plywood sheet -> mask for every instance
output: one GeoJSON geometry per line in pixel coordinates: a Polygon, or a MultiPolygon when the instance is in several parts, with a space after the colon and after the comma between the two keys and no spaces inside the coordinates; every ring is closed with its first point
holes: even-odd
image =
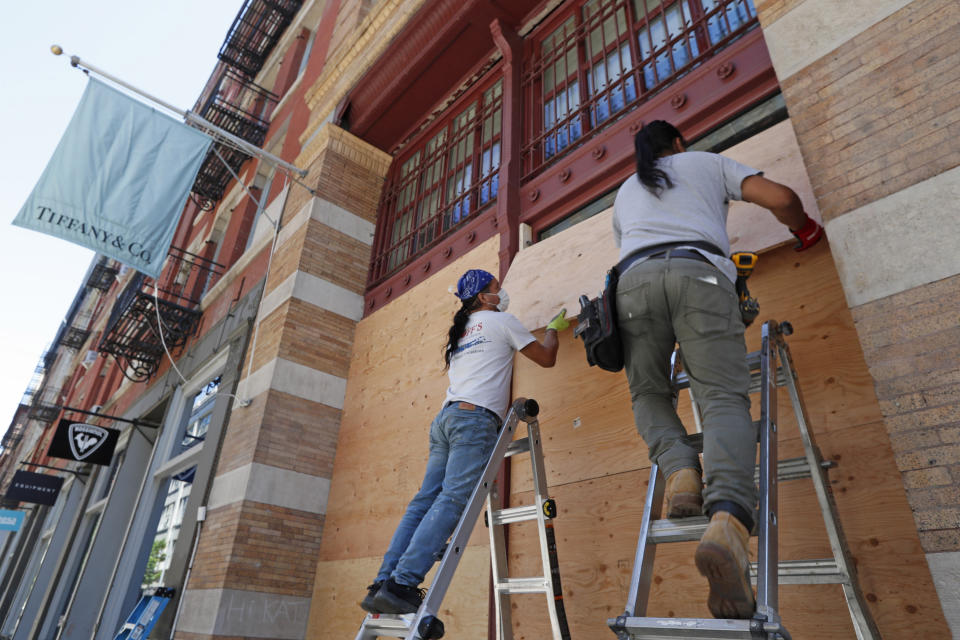
{"type": "MultiPolygon", "coordinates": [[[[877,422],[881,415],[850,312],[846,305],[827,242],[800,254],[785,246],[764,254],[749,286],[760,302],[762,319],[790,320],[795,333],[788,338],[808,412],[809,422],[820,432],[877,422]]],[[[635,430],[625,374],[611,373],[587,365],[582,344],[568,331],[561,333],[557,366],[544,370],[522,356],[516,359],[513,395],[536,398],[541,406],[540,422],[550,484],[562,484],[624,472],[647,465],[647,449],[635,430]]],[[[795,436],[795,423],[786,390],[780,390],[780,400],[783,437],[795,436]]],[[[513,487],[529,489],[530,473],[526,463],[514,463],[513,487]]],[[[678,413],[691,432],[694,425],[687,394],[683,392],[678,413]]],[[[748,350],[760,348],[760,322],[747,329],[748,350]]],[[[759,403],[755,400],[752,409],[758,418],[759,403]]]]}
{"type": "MultiPolygon", "coordinates": [[[[807,213],[816,220],[821,220],[812,186],[809,180],[797,140],[791,123],[788,119],[724,151],[723,155],[764,172],[765,177],[790,187],[798,194],[807,213]]],[[[733,252],[742,250],[760,252],[787,242],[792,244],[793,238],[788,229],[778,222],[766,209],[749,203],[736,201],[731,203],[728,221],[728,232],[733,252]]]]}
{"type": "MultiPolygon", "coordinates": [[[[458,301],[448,290],[467,268],[484,268],[497,273],[499,240],[495,237],[357,324],[320,558],[324,562],[383,554],[402,513],[420,485],[426,465],[429,424],[442,405],[448,382],[443,369],[442,350],[458,301]]],[[[472,544],[486,544],[485,533],[472,537],[472,544]]]]}
{"type": "MultiPolygon", "coordinates": [[[[359,606],[359,602],[366,594],[366,586],[372,582],[381,561],[380,556],[322,562],[318,564],[306,637],[312,639],[347,639],[355,637],[366,614],[359,606]]],[[[465,551],[438,615],[445,625],[446,637],[468,640],[487,640],[488,587],[490,579],[489,555],[486,549],[469,546],[465,551]]],[[[427,585],[433,580],[436,567],[427,575],[427,585]]]]}
{"type": "MultiPolygon", "coordinates": [[[[861,583],[884,638],[949,637],[919,543],[909,508],[881,423],[835,431],[819,439],[826,458],[837,459],[839,466],[830,473],[842,521],[860,575],[861,583]]],[[[604,622],[620,613],[625,604],[649,470],[642,469],[551,488],[551,494],[558,502],[559,516],[554,520],[565,603],[573,637],[601,638],[610,633],[604,622]]],[[[692,561],[695,542],[659,546],[649,615],[710,617],[704,604],[707,592],[706,581],[697,573],[692,561]]],[[[839,586],[785,586],[781,587],[781,612],[794,637],[849,639],[853,633],[839,586]]],[[[780,496],[781,558],[804,559],[828,557],[830,553],[818,506],[808,479],[783,483],[780,496]]],[[[511,530],[510,562],[513,575],[539,574],[537,545],[532,525],[518,525],[511,530]]],[[[514,609],[516,638],[547,638],[540,603],[530,598],[514,609]]],[[[784,443],[782,456],[800,455],[801,444],[795,439],[784,443]]],[[[512,500],[519,505],[531,499],[529,492],[513,494],[512,500]]],[[[756,557],[756,539],[751,554],[756,557]]]]}
{"type": "MultiPolygon", "coordinates": [[[[504,287],[514,293],[510,309],[527,327],[544,327],[560,308],[566,307],[571,316],[579,310],[578,297],[584,293],[593,298],[602,288],[606,272],[619,258],[612,236],[612,208],[603,212],[560,233],[522,250],[513,261],[503,283],[504,287]]],[[[764,171],[767,177],[790,186],[797,191],[808,213],[819,220],[819,214],[791,124],[786,121],[728,150],[723,154],[764,171]]],[[[745,202],[735,202],[731,204],[728,220],[728,232],[733,250],[765,251],[793,239],[788,230],[763,208],[745,202]]]]}

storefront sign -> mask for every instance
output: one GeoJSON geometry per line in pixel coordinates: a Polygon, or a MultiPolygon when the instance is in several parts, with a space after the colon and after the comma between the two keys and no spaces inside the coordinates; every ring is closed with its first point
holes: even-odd
{"type": "Polygon", "coordinates": [[[62,477],[20,470],[15,472],[14,476],[7,490],[6,497],[11,500],[27,502],[45,505],[54,505],[64,480],[62,477]]]}
{"type": "Polygon", "coordinates": [[[70,460],[86,462],[105,466],[110,464],[120,434],[118,430],[61,419],[50,445],[48,452],[49,456],[70,460]]]}
{"type": "Polygon", "coordinates": [[[11,510],[0,510],[0,531],[16,531],[20,529],[25,515],[23,511],[11,510]]]}

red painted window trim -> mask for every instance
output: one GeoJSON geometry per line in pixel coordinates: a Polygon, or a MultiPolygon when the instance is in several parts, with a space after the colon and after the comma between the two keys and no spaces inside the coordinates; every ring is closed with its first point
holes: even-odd
{"type": "MultiPolygon", "coordinates": [[[[499,173],[496,169],[481,176],[484,152],[500,148],[502,136],[502,74],[497,64],[449,105],[436,120],[413,137],[393,161],[382,193],[368,279],[368,291],[404,271],[425,254],[433,250],[453,234],[460,232],[469,222],[494,210],[499,173]],[[469,168],[469,188],[457,190],[451,198],[449,188],[457,182],[457,172],[469,168]],[[455,125],[474,104],[476,111],[461,128],[455,130],[455,125]],[[451,165],[457,146],[469,148],[471,152],[451,165]],[[484,140],[485,127],[489,122],[492,135],[484,140]],[[431,148],[438,136],[443,136],[441,143],[431,148]],[[492,125],[495,121],[501,123],[494,134],[492,125]],[[499,86],[499,94],[489,93],[499,86]]],[[[499,168],[499,157],[494,167],[499,168]]]]}
{"type": "MultiPolygon", "coordinates": [[[[694,139],[780,90],[761,32],[755,18],[714,45],[709,57],[696,60],[682,69],[682,73],[630,103],[560,153],[534,175],[520,181],[519,220],[533,226],[534,236],[622,182],[633,170],[633,136],[645,120],[666,119],[674,122],[689,139],[694,139]]],[[[512,233],[509,229],[499,228],[495,207],[488,207],[436,240],[404,267],[378,280],[371,278],[365,298],[365,315],[375,311],[456,258],[496,234],[512,233]]],[[[460,110],[477,88],[476,84],[444,111],[442,118],[412,137],[390,169],[392,173],[460,110]]],[[[544,38],[584,5],[586,0],[575,0],[552,14],[523,41],[525,65],[544,38]]],[[[523,144],[529,139],[529,128],[542,107],[522,91],[523,144]]],[[[382,253],[387,230],[379,221],[373,254],[382,253]]],[[[607,0],[602,6],[624,6],[632,10],[632,0],[607,0]]],[[[481,81],[485,87],[503,75],[495,68],[481,81]]],[[[677,35],[665,49],[655,50],[647,60],[654,61],[680,39],[677,35]]],[[[633,20],[628,24],[627,37],[631,42],[636,38],[637,24],[633,20]]],[[[706,18],[716,14],[717,10],[694,17],[702,27],[706,18]]],[[[630,47],[634,72],[638,72],[634,47],[630,47]]],[[[598,59],[605,59],[614,47],[605,47],[598,59]]],[[[678,1],[691,2],[695,0],[675,0],[661,4],[668,7],[678,1]]],[[[509,185],[500,183],[501,199],[509,185]]],[[[614,44],[620,49],[623,37],[614,44]]],[[[705,37],[703,29],[696,36],[705,37]]]]}

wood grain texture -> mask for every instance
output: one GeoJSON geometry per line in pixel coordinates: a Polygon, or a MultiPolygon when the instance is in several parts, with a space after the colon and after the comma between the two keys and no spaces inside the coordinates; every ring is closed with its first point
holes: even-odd
{"type": "MultiPolygon", "coordinates": [[[[325,579],[315,581],[306,637],[311,640],[330,639],[349,639],[355,636],[366,614],[359,606],[359,602],[366,594],[366,586],[373,580],[382,558],[376,556],[319,562],[317,576],[322,575],[325,579]]],[[[487,640],[486,624],[488,601],[486,593],[490,579],[489,554],[485,547],[467,547],[438,614],[446,628],[446,637],[468,640],[487,640]]],[[[433,580],[436,565],[426,578],[428,584],[433,580]]]]}
{"type": "MultiPolygon", "coordinates": [[[[950,637],[919,543],[899,475],[895,468],[882,423],[838,430],[818,439],[825,457],[839,463],[829,474],[841,518],[860,577],[861,584],[884,638],[950,637]]],[[[610,633],[604,621],[619,614],[625,605],[649,470],[641,469],[550,488],[560,513],[554,521],[565,603],[573,637],[601,638],[610,633]]],[[[659,546],[648,615],[687,617],[710,617],[705,605],[707,586],[691,562],[696,543],[684,543],[659,546]]],[[[784,585],[780,591],[781,612],[794,637],[844,639],[854,636],[840,586],[784,585]]],[[[782,559],[829,558],[830,548],[809,479],[782,483],[780,495],[780,547],[782,559]]],[[[519,525],[511,530],[510,569],[513,575],[537,575],[540,571],[534,526],[519,525]]],[[[539,602],[519,599],[512,608],[516,638],[548,638],[539,602]]],[[[797,456],[803,452],[799,439],[794,438],[781,442],[781,457],[797,456]]],[[[512,503],[523,504],[532,498],[528,491],[512,495],[512,503]]],[[[751,555],[756,558],[756,539],[752,539],[751,555]]]]}
{"type": "MultiPolygon", "coordinates": [[[[799,255],[785,245],[764,253],[749,286],[761,305],[761,317],[792,321],[795,331],[789,340],[812,427],[826,456],[841,463],[831,474],[843,523],[884,637],[948,637],[882,419],[873,387],[826,241],[799,255]]],[[[443,336],[456,303],[446,290],[466,267],[496,268],[497,247],[495,239],[358,324],[316,585],[334,585],[361,596],[406,504],[419,485],[426,459],[426,430],[441,401],[446,384],[439,362],[443,336]],[[364,570],[342,573],[347,563],[373,557],[364,570]]],[[[521,356],[516,360],[513,395],[538,399],[549,489],[561,508],[556,523],[561,571],[574,637],[602,638],[610,634],[604,623],[624,606],[649,469],[646,447],[635,431],[625,377],[586,366],[582,345],[568,331],[561,334],[558,364],[544,370],[521,356]]],[[[650,611],[664,615],[705,616],[705,584],[691,563],[693,545],[668,545],[658,552],[657,578],[650,611]]],[[[789,586],[782,589],[781,608],[796,637],[837,638],[852,637],[839,587],[789,586]]],[[[826,557],[829,551],[812,489],[805,481],[784,484],[781,496],[782,548],[784,558],[826,557]]],[[[544,604],[535,596],[518,596],[514,602],[515,638],[542,639],[544,604]]],[[[511,528],[511,571],[517,576],[540,574],[532,533],[521,524],[511,528]]],[[[799,455],[797,429],[785,391],[780,391],[780,450],[783,457],[799,455]]],[[[513,459],[511,505],[527,503],[531,484],[528,459],[513,459]]],[[[344,610],[322,609],[333,625],[358,625],[357,611],[345,606],[344,610]]],[[[478,524],[469,551],[486,553],[486,529],[478,524]]],[[[512,287],[513,305],[520,306],[540,289],[512,287]]],[[[486,577],[471,584],[473,597],[486,604],[486,577]]],[[[759,347],[759,324],[747,330],[748,349],[759,347]]],[[[680,417],[693,429],[686,393],[680,401],[680,417]]],[[[330,594],[315,597],[315,607],[330,594]]]]}
{"type": "MultiPolygon", "coordinates": [[[[795,332],[788,340],[808,412],[808,419],[818,433],[872,423],[882,419],[873,386],[832,259],[829,246],[824,242],[801,254],[785,246],[764,254],[748,284],[761,305],[760,321],[748,328],[746,337],[748,350],[760,349],[760,322],[765,319],[790,320],[795,332]]],[[[552,369],[543,369],[524,358],[516,359],[513,395],[536,398],[542,407],[540,419],[549,484],[560,484],[620,473],[647,465],[647,449],[635,430],[625,375],[587,366],[582,345],[570,331],[561,332],[558,364],[552,369]]],[[[785,388],[779,394],[784,438],[795,433],[796,425],[785,388]]],[[[512,483],[515,490],[530,489],[530,474],[527,462],[514,462],[512,483]]],[[[681,393],[679,415],[690,432],[694,426],[687,392],[681,393]]],[[[759,400],[754,398],[752,412],[759,418],[759,400]]]]}
{"type": "MultiPolygon", "coordinates": [[[[420,486],[427,460],[429,424],[442,406],[448,382],[443,370],[442,349],[458,300],[447,291],[467,268],[483,268],[497,272],[498,238],[493,238],[393,302],[358,322],[350,367],[320,561],[372,556],[384,553],[395,528],[408,503],[420,486]]],[[[472,537],[471,544],[486,544],[485,533],[472,537]]]]}
{"type": "MultiPolygon", "coordinates": [[[[544,327],[561,307],[565,307],[570,315],[575,315],[579,308],[578,298],[582,293],[594,298],[602,288],[606,272],[618,260],[618,250],[612,241],[612,208],[519,252],[504,279],[503,286],[512,292],[522,292],[524,296],[513,295],[510,311],[529,327],[544,327]]],[[[724,155],[762,171],[771,179],[791,186],[800,196],[806,210],[813,218],[820,219],[814,195],[805,171],[797,142],[789,121],[785,121],[725,151],[724,155]]],[[[744,250],[759,252],[775,248],[792,239],[792,234],[765,209],[746,202],[731,202],[727,226],[733,252],[744,250]]]]}

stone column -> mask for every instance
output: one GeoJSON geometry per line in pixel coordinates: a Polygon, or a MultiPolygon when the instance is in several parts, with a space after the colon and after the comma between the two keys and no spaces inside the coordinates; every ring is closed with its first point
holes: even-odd
{"type": "Polygon", "coordinates": [[[391,157],[329,123],[308,143],[309,174],[305,182],[317,191],[314,195],[294,185],[287,202],[258,317],[256,342],[249,347],[237,394],[252,401],[246,408],[234,405],[217,466],[192,573],[186,588],[176,637],[184,640],[240,637],[303,639],[305,633],[339,427],[355,325],[361,316],[377,202],[391,157]]]}

